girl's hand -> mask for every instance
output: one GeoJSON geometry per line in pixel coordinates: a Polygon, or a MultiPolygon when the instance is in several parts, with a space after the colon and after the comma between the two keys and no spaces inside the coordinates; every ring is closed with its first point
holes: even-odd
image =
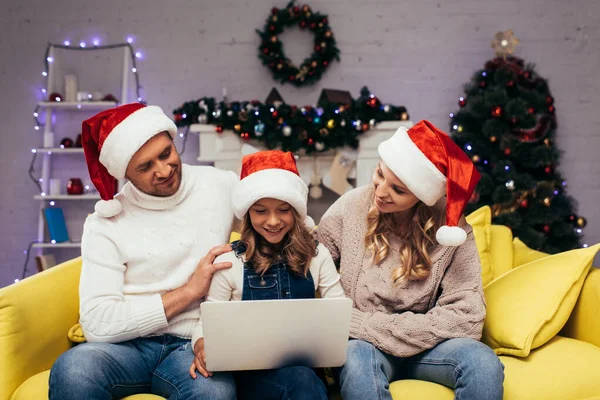
{"type": "Polygon", "coordinates": [[[206,378],[207,378],[213,375],[213,373],[207,370],[206,365],[205,359],[204,344],[204,338],[199,338],[194,345],[194,350],[195,358],[189,370],[190,375],[193,379],[197,378],[196,370],[197,371],[206,378]]]}

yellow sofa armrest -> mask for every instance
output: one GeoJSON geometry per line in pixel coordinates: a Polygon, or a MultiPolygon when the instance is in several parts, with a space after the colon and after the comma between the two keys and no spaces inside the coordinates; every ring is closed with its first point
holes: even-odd
{"type": "Polygon", "coordinates": [[[28,378],[50,368],[58,356],[70,348],[71,344],[67,337],[68,329],[79,320],[79,300],[78,291],[81,268],[81,258],[77,258],[42,272],[13,285],[0,289],[0,372],[0,400],[8,400],[14,391],[28,378]]]}
{"type": "Polygon", "coordinates": [[[578,299],[569,319],[560,334],[564,336],[584,341],[600,347],[600,269],[592,267],[585,281],[578,299]]]}

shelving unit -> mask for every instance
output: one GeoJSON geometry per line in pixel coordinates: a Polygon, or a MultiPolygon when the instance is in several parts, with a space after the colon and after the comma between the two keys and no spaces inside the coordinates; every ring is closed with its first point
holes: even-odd
{"type": "MultiPolygon", "coordinates": [[[[42,101],[37,104],[36,112],[40,119],[44,121],[43,130],[44,137],[42,146],[34,149],[38,156],[42,155],[41,180],[41,193],[33,196],[35,200],[40,202],[40,209],[36,242],[31,247],[35,249],[38,255],[43,253],[43,250],[51,249],[68,248],[76,249],[80,247],[80,241],[73,241],[61,243],[53,243],[45,242],[45,223],[42,213],[44,208],[55,205],[54,201],[68,201],[70,205],[72,201],[95,201],[100,199],[99,194],[67,195],[69,194],[50,195],[48,191],[52,172],[52,156],[71,156],[76,155],[81,157],[82,166],[81,174],[87,177],[88,173],[85,164],[83,148],[58,148],[52,139],[56,136],[53,131],[53,123],[60,113],[77,112],[82,112],[82,120],[89,117],[95,113],[117,106],[118,102],[110,101],[79,101],[75,102],[59,101],[42,101]]],[[[121,81],[121,103],[127,103],[129,75],[132,71],[130,55],[132,51],[130,47],[123,47],[124,54],[121,81]]],[[[49,62],[47,66],[47,92],[51,93],[52,89],[56,89],[56,72],[53,67],[54,62],[49,62]]],[[[47,56],[48,59],[54,59],[54,47],[50,46],[47,56]]],[[[63,206],[63,210],[67,211],[67,207],[63,206]]],[[[133,72],[137,71],[134,64],[133,72]]],[[[138,86],[136,92],[140,90],[138,86]]]]}

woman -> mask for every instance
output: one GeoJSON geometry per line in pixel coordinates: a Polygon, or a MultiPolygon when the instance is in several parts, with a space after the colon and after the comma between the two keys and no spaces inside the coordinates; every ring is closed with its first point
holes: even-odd
{"type": "Polygon", "coordinates": [[[479,174],[469,159],[448,136],[427,121],[421,121],[409,130],[401,128],[388,140],[380,144],[378,149],[381,160],[373,175],[372,184],[352,190],[336,201],[321,219],[318,230],[318,240],[327,247],[340,268],[342,286],[347,296],[353,299],[348,358],[345,366],[338,371],[343,400],[362,399],[377,393],[377,399],[392,399],[388,383],[400,379],[420,379],[438,383],[454,389],[456,399],[502,399],[503,366],[491,349],[479,342],[485,315],[485,301],[482,288],[480,262],[471,227],[464,220],[462,213],[479,179],[479,174]],[[446,205],[441,201],[446,194],[446,205]]]}

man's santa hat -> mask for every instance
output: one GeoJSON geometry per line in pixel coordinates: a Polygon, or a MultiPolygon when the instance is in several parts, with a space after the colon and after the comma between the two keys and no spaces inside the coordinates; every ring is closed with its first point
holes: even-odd
{"type": "Polygon", "coordinates": [[[446,194],[446,225],[442,226],[436,233],[438,243],[447,246],[458,246],[466,241],[466,232],[458,224],[465,207],[471,196],[480,178],[479,173],[467,155],[453,142],[451,138],[428,121],[421,121],[409,129],[400,127],[392,137],[379,145],[378,151],[382,160],[416,197],[427,205],[432,206],[446,194]]]}
{"type": "Polygon", "coordinates": [[[305,182],[300,178],[295,159],[292,153],[278,150],[271,150],[249,154],[243,157],[240,178],[234,193],[233,199],[234,213],[239,220],[243,219],[251,206],[257,201],[264,198],[272,198],[287,202],[297,211],[301,218],[310,229],[315,225],[311,218],[307,216],[307,204],[308,188],[305,182]]]}
{"type": "Polygon", "coordinates": [[[133,155],[152,137],[166,130],[173,137],[177,131],[176,125],[169,119],[158,106],[148,106],[138,103],[131,103],[104,111],[82,122],[82,143],[90,177],[100,195],[102,200],[95,205],[95,210],[100,216],[108,218],[120,213],[122,206],[118,199],[114,199],[115,185],[115,179],[121,179],[125,178],[126,169],[133,155]]]}

